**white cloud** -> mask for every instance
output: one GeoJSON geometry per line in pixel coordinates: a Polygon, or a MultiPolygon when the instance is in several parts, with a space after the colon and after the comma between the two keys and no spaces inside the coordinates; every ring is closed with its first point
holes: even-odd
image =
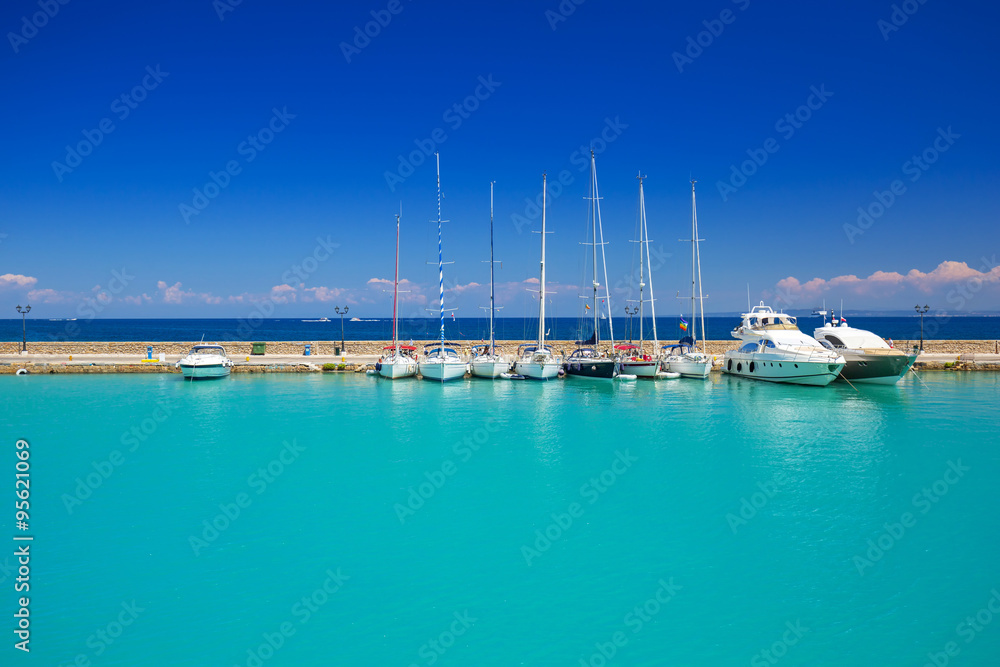
{"type": "Polygon", "coordinates": [[[20,274],[14,274],[8,273],[0,275],[0,289],[9,288],[18,289],[34,287],[37,283],[37,278],[20,274]]]}
{"type": "Polygon", "coordinates": [[[940,294],[944,289],[966,284],[977,291],[984,286],[997,286],[1000,282],[1000,267],[994,258],[983,257],[980,271],[971,267],[965,262],[945,261],[928,273],[913,268],[905,274],[897,272],[876,271],[864,279],[852,274],[825,279],[817,277],[804,282],[792,276],[783,279],[776,284],[777,294],[786,304],[809,302],[830,294],[844,294],[877,298],[887,298],[908,290],[924,295],[940,294]]]}

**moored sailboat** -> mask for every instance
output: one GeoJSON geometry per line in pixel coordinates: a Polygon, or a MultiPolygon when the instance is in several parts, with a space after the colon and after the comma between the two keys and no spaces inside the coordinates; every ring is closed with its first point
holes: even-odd
{"type": "Polygon", "coordinates": [[[490,340],[489,344],[474,346],[469,366],[471,374],[475,377],[493,379],[498,377],[510,368],[510,364],[503,355],[497,353],[496,347],[494,319],[497,308],[495,304],[494,260],[493,251],[494,246],[493,221],[493,182],[491,182],[490,225],[490,304],[488,308],[489,312],[490,340]]]}
{"type": "Polygon", "coordinates": [[[453,349],[446,347],[445,334],[444,282],[443,277],[442,232],[441,203],[440,168],[439,153],[435,153],[437,164],[437,216],[438,238],[439,294],[440,314],[440,341],[436,350],[432,352],[425,348],[424,357],[419,361],[418,368],[420,374],[423,379],[440,381],[442,382],[462,378],[466,373],[467,365],[453,349]]]}
{"type": "Polygon", "coordinates": [[[415,376],[417,369],[417,363],[412,354],[415,348],[411,346],[401,346],[397,334],[398,309],[399,237],[401,216],[397,213],[396,220],[396,244],[394,282],[392,327],[393,345],[384,348],[384,354],[376,364],[376,370],[382,378],[395,379],[415,376]]]}
{"type": "Polygon", "coordinates": [[[621,354],[621,372],[655,380],[661,373],[660,369],[661,361],[658,355],[658,346],[655,310],[652,281],[652,268],[649,253],[649,241],[644,201],[643,182],[644,177],[640,174],[637,178],[639,182],[639,240],[634,242],[639,243],[639,292],[638,307],[639,345],[623,344],[618,345],[614,348],[621,354]],[[652,322],[652,355],[644,351],[644,305],[648,300],[652,322]],[[645,272],[648,268],[649,298],[644,299],[645,272]]]}
{"type": "Polygon", "coordinates": [[[677,344],[664,346],[664,366],[666,370],[678,373],[683,377],[706,378],[712,367],[712,359],[707,354],[705,339],[704,310],[704,298],[701,279],[700,252],[700,240],[698,232],[695,191],[695,181],[691,180],[692,206],[692,252],[691,307],[691,325],[694,329],[690,335],[681,338],[677,344]],[[697,339],[699,319],[699,311],[702,340],[701,350],[697,346],[697,339]]]}
{"type": "Polygon", "coordinates": [[[562,363],[545,343],[545,270],[546,200],[546,175],[543,173],[541,252],[539,291],[539,323],[537,343],[520,345],[518,349],[517,360],[514,366],[514,373],[529,379],[548,380],[557,377],[562,363]]]}
{"type": "MultiPolygon", "coordinates": [[[[593,318],[594,331],[589,340],[576,341],[578,346],[565,361],[565,369],[568,376],[601,379],[613,379],[618,373],[618,363],[615,357],[612,319],[608,319],[612,357],[600,351],[600,319],[599,286],[597,268],[597,247],[601,245],[601,255],[604,260],[604,241],[600,217],[599,196],[597,185],[595,154],[591,149],[590,207],[587,213],[591,223],[593,243],[583,243],[593,247],[593,276],[592,280],[593,318]]],[[[607,305],[609,315],[611,311],[610,295],[607,288],[606,262],[602,262],[604,267],[605,291],[604,301],[607,305]]]]}

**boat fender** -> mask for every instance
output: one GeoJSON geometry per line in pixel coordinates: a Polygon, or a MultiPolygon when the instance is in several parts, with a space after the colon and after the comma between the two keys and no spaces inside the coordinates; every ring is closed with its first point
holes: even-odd
{"type": "Polygon", "coordinates": [[[16,371],[16,375],[27,375],[29,371],[25,368],[21,368],[16,371]]]}

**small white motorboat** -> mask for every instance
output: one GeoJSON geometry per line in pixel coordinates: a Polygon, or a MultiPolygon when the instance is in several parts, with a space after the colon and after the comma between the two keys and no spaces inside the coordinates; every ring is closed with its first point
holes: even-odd
{"type": "Polygon", "coordinates": [[[185,379],[201,379],[227,377],[230,373],[233,363],[221,345],[199,344],[193,347],[186,356],[176,363],[175,367],[181,370],[185,379]]]}

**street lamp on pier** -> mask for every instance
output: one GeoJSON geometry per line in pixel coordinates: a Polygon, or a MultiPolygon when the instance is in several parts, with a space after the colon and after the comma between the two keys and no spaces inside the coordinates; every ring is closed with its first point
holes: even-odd
{"type": "Polygon", "coordinates": [[[22,352],[26,352],[26,330],[25,317],[27,313],[31,311],[31,306],[27,305],[23,310],[20,305],[16,305],[16,309],[18,313],[22,314],[22,334],[23,338],[22,343],[22,352]]]}
{"type": "Polygon", "coordinates": [[[632,316],[638,313],[639,309],[638,306],[634,307],[630,310],[628,306],[625,306],[625,312],[628,317],[627,324],[629,344],[632,342],[632,316]]]}
{"type": "Polygon", "coordinates": [[[342,327],[342,343],[341,348],[342,352],[346,353],[346,348],[344,336],[344,316],[349,312],[349,307],[345,306],[342,312],[339,306],[335,308],[335,312],[340,315],[341,319],[342,327]]]}
{"type": "Polygon", "coordinates": [[[920,327],[921,333],[919,350],[923,353],[924,335],[923,322],[923,318],[924,314],[928,312],[930,306],[926,305],[922,308],[918,305],[914,307],[920,318],[920,327]]]}

